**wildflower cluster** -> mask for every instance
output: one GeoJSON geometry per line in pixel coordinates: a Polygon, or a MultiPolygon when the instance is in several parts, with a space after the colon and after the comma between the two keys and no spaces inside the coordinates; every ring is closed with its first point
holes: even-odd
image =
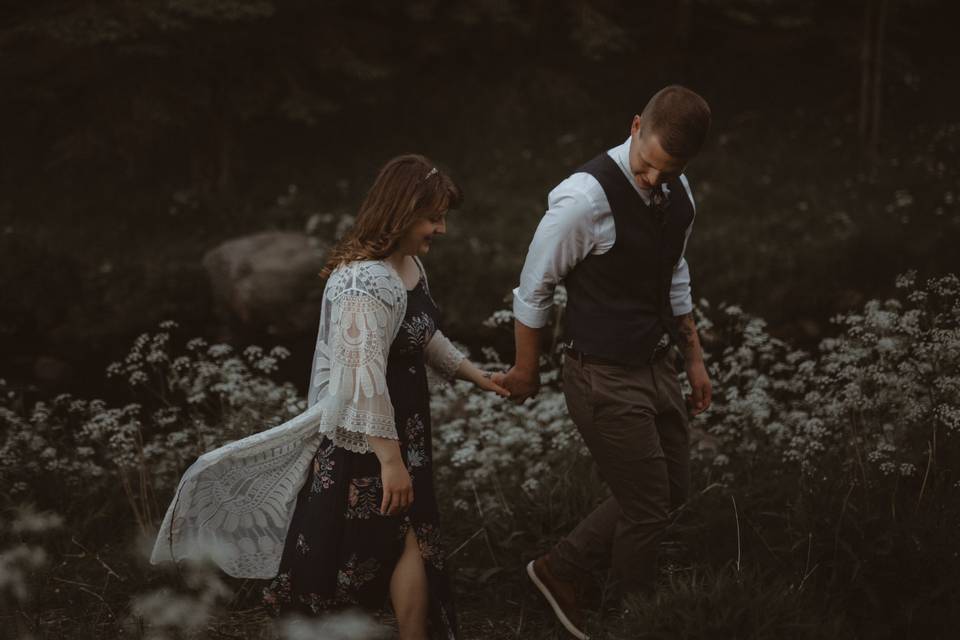
{"type": "MultiPolygon", "coordinates": [[[[846,477],[868,486],[922,475],[931,465],[950,476],[948,451],[956,450],[960,428],[960,283],[953,275],[918,284],[911,273],[898,279],[899,297],[885,301],[870,301],[862,310],[835,318],[838,336],[823,341],[816,354],[799,350],[767,333],[765,322],[730,304],[714,308],[702,300],[697,318],[715,391],[712,409],[693,423],[695,432],[712,446],[693,449],[695,464],[709,481],[732,483],[760,472],[814,484],[846,477]]],[[[465,382],[435,391],[433,403],[439,475],[465,489],[516,486],[531,494],[561,466],[556,463],[588,454],[566,410],[555,361],[544,358],[543,385],[538,396],[520,406],[487,394],[470,393],[465,382]]],[[[491,326],[503,325],[509,318],[508,312],[498,312],[487,322],[491,326]]],[[[498,359],[490,358],[493,367],[501,366],[498,359]]]]}
{"type": "Polygon", "coordinates": [[[721,310],[727,325],[721,331],[729,344],[711,367],[718,392],[708,420],[709,432],[720,440],[722,452],[741,463],[741,469],[787,464],[786,469],[794,465],[809,479],[851,475],[866,485],[915,476],[932,466],[950,474],[948,452],[957,448],[960,376],[960,280],[951,275],[917,285],[914,273],[898,278],[899,296],[885,301],[870,300],[861,311],[834,318],[840,335],[823,341],[815,357],[796,351],[765,333],[762,322],[730,306],[721,310]]]}
{"type": "Polygon", "coordinates": [[[554,464],[569,455],[584,456],[588,454],[567,412],[565,401],[558,382],[559,372],[551,368],[542,375],[543,384],[539,395],[520,406],[494,395],[471,392],[469,383],[459,382],[455,385],[436,389],[432,397],[431,408],[435,423],[436,472],[441,480],[455,482],[460,489],[468,492],[478,487],[483,489],[519,486],[529,496],[534,495],[549,475],[554,464]]]}
{"type": "MultiPolygon", "coordinates": [[[[693,425],[713,446],[693,450],[694,460],[708,481],[735,482],[760,472],[816,484],[841,477],[869,487],[906,479],[919,483],[935,472],[940,486],[955,487],[957,480],[950,464],[960,426],[960,281],[953,275],[918,284],[911,273],[898,279],[899,295],[889,300],[868,302],[862,310],[836,318],[837,336],[823,341],[816,354],[800,351],[766,333],[765,323],[728,304],[715,309],[702,301],[699,322],[715,389],[713,407],[693,425]]],[[[0,477],[11,497],[58,505],[68,496],[94,496],[119,481],[142,526],[156,519],[155,489],[172,487],[185,466],[203,451],[279,423],[306,408],[293,386],[274,382],[269,376],[288,352],[248,347],[241,351],[195,338],[178,351],[172,347],[174,323],[163,323],[159,332],[138,337],[126,357],[108,368],[108,375],[129,387],[132,401],[118,406],[64,395],[23,408],[17,396],[0,381],[0,477]]],[[[539,396],[519,406],[490,394],[475,393],[463,382],[435,389],[432,399],[437,479],[467,493],[493,494],[515,486],[532,498],[570,463],[588,455],[567,411],[560,384],[558,362],[546,357],[539,396]]],[[[490,369],[505,367],[491,350],[483,350],[490,369]]],[[[510,315],[500,312],[490,319],[491,326],[507,323],[510,315]]]]}
{"type": "Polygon", "coordinates": [[[267,351],[253,345],[237,355],[229,345],[207,343],[195,338],[178,351],[171,346],[174,323],[164,322],[157,333],[138,336],[123,361],[111,364],[106,371],[109,378],[122,380],[132,401],[120,406],[109,406],[104,400],[75,398],[67,393],[24,409],[17,394],[0,382],[0,483],[9,488],[9,498],[58,505],[69,498],[71,504],[82,503],[83,496],[92,499],[119,481],[142,527],[155,520],[157,507],[154,491],[171,488],[186,465],[204,451],[282,422],[305,409],[305,403],[292,384],[277,384],[269,376],[289,353],[280,346],[267,351]]]}
{"type": "MultiPolygon", "coordinates": [[[[560,370],[555,358],[546,355],[541,362],[541,387],[537,396],[519,405],[492,394],[476,393],[468,382],[458,382],[451,386],[434,386],[431,402],[435,436],[436,472],[440,480],[454,483],[461,492],[473,492],[477,500],[485,499],[491,503],[507,489],[517,487],[529,498],[534,498],[545,485],[549,488],[551,476],[564,462],[588,456],[588,451],[568,414],[560,383],[560,370]]],[[[507,310],[497,310],[483,323],[489,327],[512,328],[513,314],[507,310]]],[[[494,370],[506,368],[493,348],[484,348],[485,369],[494,370]]],[[[556,289],[554,300],[555,308],[561,315],[567,301],[565,288],[561,286],[556,289]]],[[[467,503],[460,498],[455,504],[463,506],[467,503]]]]}

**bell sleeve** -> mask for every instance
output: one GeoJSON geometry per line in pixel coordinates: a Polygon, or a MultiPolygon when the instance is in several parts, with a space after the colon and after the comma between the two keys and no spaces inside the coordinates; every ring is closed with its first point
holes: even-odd
{"type": "Polygon", "coordinates": [[[328,352],[330,360],[329,384],[324,395],[318,401],[323,407],[319,431],[329,437],[336,445],[358,453],[371,451],[366,436],[398,439],[393,409],[386,382],[386,364],[390,341],[388,337],[390,311],[382,301],[366,292],[356,289],[347,289],[332,301],[328,342],[328,352]]]}
{"type": "Polygon", "coordinates": [[[425,348],[424,353],[427,364],[443,378],[449,381],[454,378],[461,362],[467,357],[456,348],[448,338],[438,329],[427,344],[425,348]]]}

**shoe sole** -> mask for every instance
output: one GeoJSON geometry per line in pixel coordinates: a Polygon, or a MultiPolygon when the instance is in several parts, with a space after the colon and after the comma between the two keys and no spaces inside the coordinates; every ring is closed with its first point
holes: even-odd
{"type": "Polygon", "coordinates": [[[526,566],[526,572],[531,580],[547,601],[558,619],[568,632],[579,640],[590,640],[589,636],[575,626],[565,614],[549,590],[538,577],[534,569],[534,561],[530,561],[526,566]]]}

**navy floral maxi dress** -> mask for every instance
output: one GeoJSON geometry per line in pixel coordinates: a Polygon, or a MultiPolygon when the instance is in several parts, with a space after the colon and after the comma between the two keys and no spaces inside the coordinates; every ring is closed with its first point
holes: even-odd
{"type": "Polygon", "coordinates": [[[423,271],[418,283],[408,294],[407,307],[399,332],[390,349],[386,372],[387,386],[394,410],[401,454],[413,481],[414,501],[407,513],[395,516],[381,515],[382,487],[379,461],[373,452],[359,454],[336,446],[325,436],[316,454],[307,480],[299,495],[284,547],[278,575],[264,591],[264,604],[273,615],[289,612],[319,614],[352,606],[378,611],[388,599],[390,578],[404,547],[405,534],[412,527],[418,541],[428,582],[431,638],[454,639],[458,637],[451,587],[445,567],[433,481],[429,396],[424,349],[437,329],[438,309],[429,293],[423,271]]]}

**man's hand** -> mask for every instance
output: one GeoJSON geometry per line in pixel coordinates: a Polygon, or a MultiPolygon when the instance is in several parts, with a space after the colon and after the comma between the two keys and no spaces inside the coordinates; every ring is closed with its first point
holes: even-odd
{"type": "Polygon", "coordinates": [[[516,403],[521,404],[527,399],[536,396],[539,390],[540,382],[539,371],[525,372],[514,365],[506,374],[500,373],[493,374],[492,379],[494,383],[507,389],[510,393],[510,399],[516,403]]]}
{"type": "Polygon", "coordinates": [[[692,392],[687,401],[692,416],[696,416],[706,410],[711,405],[712,387],[703,359],[698,359],[687,362],[686,367],[687,376],[692,388],[692,392]]]}
{"type": "Polygon", "coordinates": [[[691,415],[695,416],[706,410],[711,404],[712,386],[705,365],[693,314],[692,312],[674,318],[677,324],[678,346],[684,357],[686,372],[692,388],[691,396],[687,400],[691,415]]]}

